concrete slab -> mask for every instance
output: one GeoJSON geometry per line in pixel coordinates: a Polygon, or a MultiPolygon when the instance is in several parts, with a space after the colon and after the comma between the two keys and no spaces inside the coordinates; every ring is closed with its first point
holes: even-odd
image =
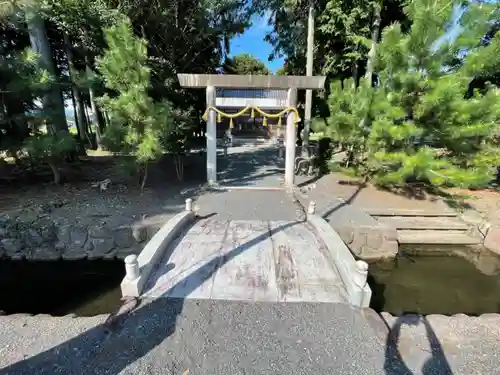
{"type": "Polygon", "coordinates": [[[265,190],[235,190],[233,191],[209,191],[197,199],[196,204],[199,209],[198,214],[202,216],[209,215],[213,215],[218,220],[295,220],[297,217],[297,210],[290,198],[284,190],[269,191],[265,190]]]}
{"type": "Polygon", "coordinates": [[[401,244],[422,244],[445,245],[477,245],[482,244],[483,240],[482,238],[473,236],[465,232],[457,230],[398,230],[398,242],[401,244]]]}
{"type": "Polygon", "coordinates": [[[470,226],[458,218],[452,217],[426,217],[404,216],[388,216],[384,217],[378,217],[377,220],[382,223],[397,229],[422,230],[459,230],[466,231],[470,229],[470,226]]]}
{"type": "Polygon", "coordinates": [[[170,297],[273,302],[348,302],[347,294],[337,268],[323,255],[324,245],[308,227],[306,223],[290,221],[241,220],[221,221],[206,219],[200,221],[183,237],[174,242],[152,274],[146,285],[145,297],[158,298],[170,297]]]}

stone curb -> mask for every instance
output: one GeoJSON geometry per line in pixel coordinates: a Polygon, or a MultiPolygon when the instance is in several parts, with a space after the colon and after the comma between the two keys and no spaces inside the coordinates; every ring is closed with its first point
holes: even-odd
{"type": "Polygon", "coordinates": [[[394,258],[397,254],[399,250],[398,234],[396,229],[381,225],[368,226],[364,225],[336,226],[334,228],[351,251],[358,258],[366,261],[370,261],[388,258],[394,258]]]}
{"type": "MultiPolygon", "coordinates": [[[[176,215],[167,222],[153,237],[146,245],[136,259],[134,259],[137,264],[138,270],[138,277],[132,280],[126,275],[121,284],[121,288],[123,297],[140,297],[146,282],[150,275],[155,265],[162,257],[164,252],[173,239],[179,235],[184,229],[194,221],[195,215],[191,210],[186,210],[176,215]]],[[[126,257],[125,262],[129,263],[126,257]]]]}
{"type": "Polygon", "coordinates": [[[464,221],[474,226],[472,232],[477,236],[482,237],[483,241],[483,246],[495,253],[500,255],[500,222],[496,221],[492,222],[484,219],[478,212],[474,211],[469,211],[464,213],[461,217],[464,221]]]}
{"type": "Polygon", "coordinates": [[[490,224],[485,231],[484,237],[485,236],[483,244],[486,248],[495,253],[500,255],[500,225],[492,225],[490,224]]]}
{"type": "Polygon", "coordinates": [[[390,332],[391,334],[390,328],[387,323],[380,314],[379,314],[374,310],[370,308],[364,308],[360,310],[362,315],[365,319],[372,330],[377,340],[381,344],[385,346],[390,338],[390,332]]]}

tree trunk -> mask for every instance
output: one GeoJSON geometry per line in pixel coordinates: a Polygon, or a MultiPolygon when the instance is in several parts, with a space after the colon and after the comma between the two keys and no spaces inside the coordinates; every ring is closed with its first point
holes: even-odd
{"type": "Polygon", "coordinates": [[[184,179],[184,156],[180,154],[176,154],[175,156],[174,154],[174,163],[176,168],[176,172],[178,180],[182,182],[184,179]]]}
{"type": "Polygon", "coordinates": [[[374,3],[373,14],[372,30],[371,39],[371,47],[368,53],[367,67],[366,69],[365,78],[372,87],[373,85],[373,80],[374,66],[376,54],[376,50],[379,36],[381,21],[381,15],[382,1],[374,3]]]}
{"type": "Polygon", "coordinates": [[[359,77],[359,66],[360,62],[358,61],[356,61],[353,68],[352,73],[352,89],[354,89],[358,87],[359,77]]]}
{"type": "MultiPolygon", "coordinates": [[[[99,119],[98,110],[95,100],[95,92],[91,83],[89,86],[89,95],[92,113],[91,124],[94,124],[96,128],[96,139],[98,148],[102,148],[101,140],[102,136],[99,119]]],[[[88,56],[88,52],[85,56],[85,60],[86,70],[87,79],[90,80],[93,74],[92,68],[89,55],[88,56]]]]}
{"type": "MultiPolygon", "coordinates": [[[[25,15],[31,46],[34,51],[39,55],[38,66],[48,71],[52,78],[57,79],[55,65],[53,59],[52,52],[46,32],[44,21],[33,7],[29,7],[26,11],[25,15]]],[[[68,131],[64,107],[64,103],[61,95],[60,88],[54,85],[44,96],[42,102],[45,115],[49,117],[48,126],[48,131],[53,134],[59,131],[68,131]]]]}
{"type": "Polygon", "coordinates": [[[103,114],[105,121],[106,127],[110,126],[110,119],[108,114],[107,111],[101,111],[103,114]]]}
{"type": "MultiPolygon", "coordinates": [[[[365,74],[365,78],[369,86],[373,88],[373,80],[374,66],[376,55],[376,50],[380,28],[381,20],[381,16],[382,0],[379,2],[374,3],[373,12],[372,34],[371,36],[372,42],[370,50],[368,54],[367,66],[365,74]]],[[[360,122],[359,126],[361,130],[365,130],[365,133],[368,132],[369,125],[369,115],[368,110],[364,115],[360,122]]],[[[366,143],[363,143],[360,148],[358,152],[358,156],[362,158],[365,153],[365,149],[366,143]]],[[[370,96],[370,104],[368,108],[372,108],[371,107],[373,100],[373,95],[370,96]]]]}
{"type": "Polygon", "coordinates": [[[22,141],[29,136],[29,129],[28,124],[26,120],[24,103],[20,100],[10,95],[3,94],[4,98],[3,102],[6,119],[10,122],[11,128],[7,130],[7,135],[15,137],[17,141],[22,141]]]}
{"type": "Polygon", "coordinates": [[[140,187],[141,194],[143,194],[145,187],[148,175],[148,162],[146,162],[144,168],[143,176],[140,187]]]}
{"type": "Polygon", "coordinates": [[[93,150],[97,148],[91,127],[90,126],[90,118],[88,114],[87,107],[84,100],[83,95],[80,95],[79,100],[79,105],[82,110],[82,114],[84,118],[86,126],[85,131],[89,140],[90,144],[90,146],[93,150]]]}
{"type": "Polygon", "coordinates": [[[82,142],[86,141],[91,144],[90,138],[89,138],[87,130],[87,124],[83,107],[82,106],[82,99],[80,91],[75,82],[77,74],[74,65],[74,58],[72,50],[72,45],[69,36],[64,32],[64,42],[66,55],[68,60],[69,74],[72,86],[72,91],[74,102],[75,118],[77,125],[78,129],[79,137],[82,142]]]}
{"type": "Polygon", "coordinates": [[[53,161],[49,160],[47,163],[51,169],[53,173],[54,181],[55,184],[60,184],[61,182],[61,176],[59,171],[57,167],[54,163],[53,161]]]}
{"type": "Polygon", "coordinates": [[[104,116],[103,112],[98,106],[97,109],[97,116],[99,129],[102,135],[104,133],[106,126],[106,120],[104,116]]]}
{"type": "MultiPolygon", "coordinates": [[[[85,144],[85,138],[84,136],[82,140],[81,132],[79,124],[77,117],[74,118],[75,122],[77,131],[77,152],[79,156],[83,156],[86,155],[85,144]]],[[[76,101],[72,92],[71,96],[72,100],[73,108],[76,108],[76,101]]]]}
{"type": "Polygon", "coordinates": [[[92,123],[88,110],[88,108],[85,104],[84,106],[84,111],[86,116],[86,120],[88,125],[88,130],[90,134],[92,134],[92,130],[90,126],[92,123]]]}

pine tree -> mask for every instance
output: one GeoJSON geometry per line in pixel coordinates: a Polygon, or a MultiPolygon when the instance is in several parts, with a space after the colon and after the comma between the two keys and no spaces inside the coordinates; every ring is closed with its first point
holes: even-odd
{"type": "Polygon", "coordinates": [[[105,94],[100,101],[109,114],[110,124],[104,135],[103,143],[111,152],[128,154],[134,157],[135,167],[142,172],[142,178],[141,189],[145,185],[147,177],[147,167],[149,162],[156,160],[163,155],[167,137],[173,126],[171,105],[167,102],[157,103],[147,94],[150,83],[150,70],[147,64],[147,44],[145,40],[135,37],[129,20],[125,18],[105,31],[108,48],[104,55],[98,62],[98,69],[104,79],[106,88],[117,92],[116,98],[105,94]]]}
{"type": "Polygon", "coordinates": [[[495,176],[496,166],[500,164],[500,150],[497,144],[500,120],[499,90],[490,86],[468,98],[467,94],[470,82],[476,77],[498,65],[500,60],[500,34],[493,37],[489,45],[483,46],[479,42],[489,29],[491,23],[497,16],[494,5],[469,3],[466,7],[459,2],[450,2],[446,0],[413,0],[405,10],[412,23],[410,31],[404,34],[399,23],[386,28],[377,49],[376,71],[380,83],[375,90],[364,83],[358,90],[348,89],[338,97],[330,96],[331,117],[329,123],[343,130],[338,137],[359,149],[358,158],[364,167],[359,169],[374,176],[375,182],[385,185],[400,184],[416,180],[439,186],[479,187],[488,184],[495,176]],[[368,119],[366,128],[355,127],[362,115],[368,119]],[[344,103],[348,97],[355,97],[350,103],[344,103]],[[450,38],[454,32],[458,35],[455,39],[450,38]]]}
{"type": "Polygon", "coordinates": [[[75,149],[75,142],[71,135],[65,130],[49,130],[51,116],[47,115],[45,106],[41,111],[33,104],[35,98],[42,97],[53,88],[50,74],[47,70],[38,68],[38,55],[29,48],[21,53],[6,53],[0,64],[0,73],[4,78],[0,87],[3,94],[0,102],[5,109],[0,114],[0,149],[8,149],[13,157],[17,157],[17,151],[24,148],[31,160],[40,163],[45,163],[52,169],[55,184],[61,183],[61,176],[57,167],[60,162],[71,152],[75,149]]]}

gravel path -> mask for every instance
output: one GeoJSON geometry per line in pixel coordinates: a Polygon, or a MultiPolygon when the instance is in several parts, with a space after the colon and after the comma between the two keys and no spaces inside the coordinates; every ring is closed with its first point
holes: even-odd
{"type": "Polygon", "coordinates": [[[199,210],[199,215],[203,216],[216,214],[218,220],[296,220],[302,208],[294,204],[290,196],[284,191],[235,190],[233,191],[208,191],[198,197],[195,203],[199,210]]]}
{"type": "Polygon", "coordinates": [[[500,361],[498,353],[500,319],[498,315],[486,315],[478,318],[433,316],[427,318],[429,324],[415,323],[416,317],[400,319],[384,315],[398,339],[398,346],[393,345],[384,332],[383,323],[371,313],[371,319],[366,319],[360,311],[344,304],[251,303],[201,300],[159,299],[149,303],[145,303],[134,312],[111,325],[103,325],[106,315],[90,318],[9,316],[0,318],[0,374],[135,374],[184,374],[188,368],[190,374],[286,374],[391,375],[500,374],[500,361]],[[378,330],[373,329],[374,318],[378,330]],[[432,332],[440,336],[437,340],[432,332]]]}
{"type": "Polygon", "coordinates": [[[449,317],[441,315],[429,315],[424,318],[414,315],[408,315],[401,317],[396,317],[386,313],[382,313],[383,318],[392,329],[393,345],[386,347],[386,358],[392,358],[391,362],[404,363],[405,367],[401,373],[405,375],[420,374],[424,375],[431,374],[449,375],[454,374],[485,374],[500,374],[500,353],[498,349],[500,345],[500,314],[485,314],[479,317],[471,317],[461,314],[449,317]]]}
{"type": "Polygon", "coordinates": [[[194,374],[383,374],[384,353],[363,317],[346,304],[251,304],[201,300],[159,299],[144,306],[107,331],[99,322],[100,317],[93,320],[62,318],[49,322],[35,318],[2,319],[4,333],[0,339],[0,366],[5,366],[0,374],[183,374],[187,368],[194,374]]]}

